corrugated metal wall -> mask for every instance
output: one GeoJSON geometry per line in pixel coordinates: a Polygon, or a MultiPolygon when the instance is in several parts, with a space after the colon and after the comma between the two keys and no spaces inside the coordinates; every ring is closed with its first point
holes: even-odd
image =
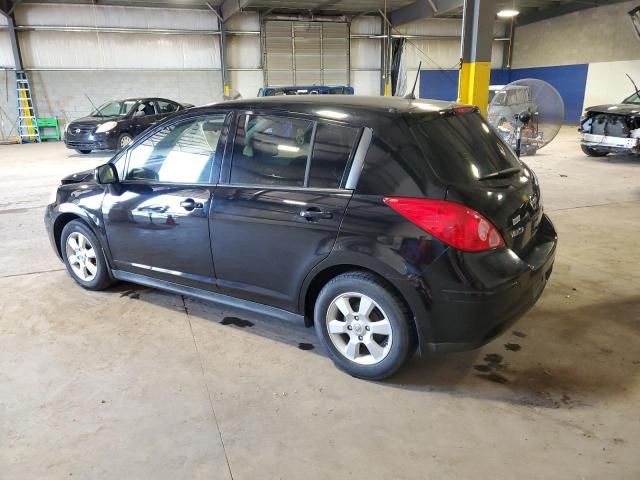
{"type": "Polygon", "coordinates": [[[268,86],[282,85],[349,84],[349,26],[345,23],[313,22],[267,21],[265,25],[265,81],[268,86]]]}
{"type": "MultiPolygon", "coordinates": [[[[214,13],[207,10],[169,9],[89,5],[22,4],[17,7],[15,14],[24,67],[31,72],[33,95],[38,115],[42,117],[55,116],[65,122],[86,114],[91,110],[91,102],[99,104],[112,99],[139,96],[160,96],[194,104],[210,103],[222,99],[220,40],[218,20],[214,13]]],[[[14,89],[14,74],[9,73],[9,88],[14,89]]],[[[7,113],[14,114],[15,105],[6,104],[7,113]]],[[[6,50],[0,46],[0,63],[6,50]]]]}
{"type": "Polygon", "coordinates": [[[244,97],[254,97],[264,84],[264,79],[262,65],[262,56],[260,16],[254,12],[243,12],[231,17],[225,24],[225,30],[229,33],[225,34],[225,61],[227,69],[227,83],[244,97]]]}

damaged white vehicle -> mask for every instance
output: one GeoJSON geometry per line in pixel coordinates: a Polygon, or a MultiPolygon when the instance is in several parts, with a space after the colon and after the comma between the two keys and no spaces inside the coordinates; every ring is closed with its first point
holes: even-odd
{"type": "Polygon", "coordinates": [[[640,93],[636,87],[636,93],[623,100],[621,104],[602,105],[587,108],[580,122],[581,142],[581,148],[586,155],[600,157],[612,153],[640,154],[640,93]]]}

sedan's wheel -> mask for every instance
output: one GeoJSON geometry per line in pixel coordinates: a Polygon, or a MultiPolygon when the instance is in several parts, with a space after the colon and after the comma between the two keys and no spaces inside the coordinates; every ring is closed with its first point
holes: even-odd
{"type": "Polygon", "coordinates": [[[113,283],[110,276],[98,239],[82,221],[75,220],[68,223],[63,229],[60,244],[66,268],[76,282],[85,288],[93,290],[104,289],[113,283]]]}
{"type": "Polygon", "coordinates": [[[385,378],[396,372],[405,362],[412,351],[412,332],[409,322],[410,317],[407,307],[399,296],[391,290],[375,275],[365,272],[351,272],[334,277],[321,291],[316,302],[314,316],[316,332],[338,367],[357,377],[376,380],[385,378]]]}
{"type": "Polygon", "coordinates": [[[118,150],[121,150],[127,147],[133,141],[133,137],[129,134],[125,133],[121,135],[120,136],[118,140],[118,150]]]}

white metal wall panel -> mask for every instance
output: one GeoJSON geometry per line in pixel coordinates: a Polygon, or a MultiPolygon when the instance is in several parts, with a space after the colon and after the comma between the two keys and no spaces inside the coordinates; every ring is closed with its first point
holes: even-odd
{"type": "Polygon", "coordinates": [[[354,88],[356,95],[371,95],[376,96],[380,95],[381,80],[380,77],[380,71],[365,71],[351,70],[351,84],[354,88]]]}
{"type": "MultiPolygon", "coordinates": [[[[442,40],[409,38],[405,48],[407,68],[417,69],[419,62],[422,61],[422,69],[457,69],[460,61],[460,39],[444,39],[442,40]]],[[[492,53],[491,64],[492,68],[501,68],[503,60],[503,50],[506,42],[494,42],[492,48],[492,53]]]]}
{"type": "Polygon", "coordinates": [[[225,30],[230,31],[260,31],[260,17],[258,13],[254,12],[242,12],[234,15],[225,21],[225,30]]]}
{"type": "MultiPolygon", "coordinates": [[[[4,67],[7,68],[14,68],[15,65],[14,62],[9,32],[4,32],[0,31],[0,68],[4,67]]],[[[0,87],[0,93],[2,90],[0,87]]]]}
{"type": "Polygon", "coordinates": [[[263,70],[255,70],[253,71],[228,71],[227,74],[228,79],[233,89],[239,92],[243,98],[251,98],[256,97],[259,89],[264,86],[263,70]]]}
{"type": "Polygon", "coordinates": [[[352,34],[361,34],[376,35],[382,33],[382,21],[381,17],[367,16],[360,16],[352,20],[350,28],[352,34]]]}
{"type": "Polygon", "coordinates": [[[217,35],[161,35],[79,32],[35,31],[19,31],[19,39],[25,68],[40,69],[164,69],[176,69],[180,68],[193,69],[219,69],[220,65],[219,39],[217,35]]]}
{"type": "Polygon", "coordinates": [[[323,84],[321,69],[322,67],[322,52],[321,48],[322,42],[322,26],[318,23],[293,23],[293,30],[294,56],[294,71],[295,77],[294,81],[296,85],[302,85],[323,84]]]}
{"type": "Polygon", "coordinates": [[[349,73],[349,29],[347,24],[341,23],[322,23],[322,59],[323,79],[325,84],[350,84],[349,73]]]}
{"type": "Polygon", "coordinates": [[[294,75],[292,27],[292,22],[274,22],[265,22],[265,29],[266,79],[267,85],[294,85],[294,75]]]}
{"type": "Polygon", "coordinates": [[[349,29],[347,23],[268,21],[265,25],[266,81],[269,86],[279,85],[344,84],[349,83],[349,29]]]}
{"type": "Polygon", "coordinates": [[[213,12],[206,10],[155,8],[91,5],[21,4],[16,9],[16,25],[31,26],[58,26],[124,28],[206,30],[218,30],[218,20],[213,12]]]}
{"type": "Polygon", "coordinates": [[[225,59],[227,67],[233,69],[241,68],[245,69],[261,67],[261,55],[260,37],[257,35],[225,35],[225,59]]]}

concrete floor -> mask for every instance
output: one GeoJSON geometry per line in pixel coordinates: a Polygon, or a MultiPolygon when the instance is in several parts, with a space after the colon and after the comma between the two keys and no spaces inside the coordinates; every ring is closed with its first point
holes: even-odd
{"type": "Polygon", "coordinates": [[[516,479],[640,479],[640,254],[636,244],[640,233],[640,159],[622,156],[599,159],[584,157],[577,144],[575,128],[566,128],[552,145],[527,160],[540,177],[545,205],[557,227],[561,241],[552,279],[540,302],[510,331],[478,352],[418,357],[389,382],[375,383],[356,380],[338,371],[320,349],[312,331],[254,315],[225,311],[210,304],[125,283],[100,294],[82,290],[69,277],[48,244],[42,222],[43,208],[60,176],[105,162],[108,154],[76,155],[57,143],[0,147],[0,475],[2,479],[120,478],[149,479],[417,479],[516,479]],[[229,316],[251,321],[244,328],[220,323],[229,316]]]}

